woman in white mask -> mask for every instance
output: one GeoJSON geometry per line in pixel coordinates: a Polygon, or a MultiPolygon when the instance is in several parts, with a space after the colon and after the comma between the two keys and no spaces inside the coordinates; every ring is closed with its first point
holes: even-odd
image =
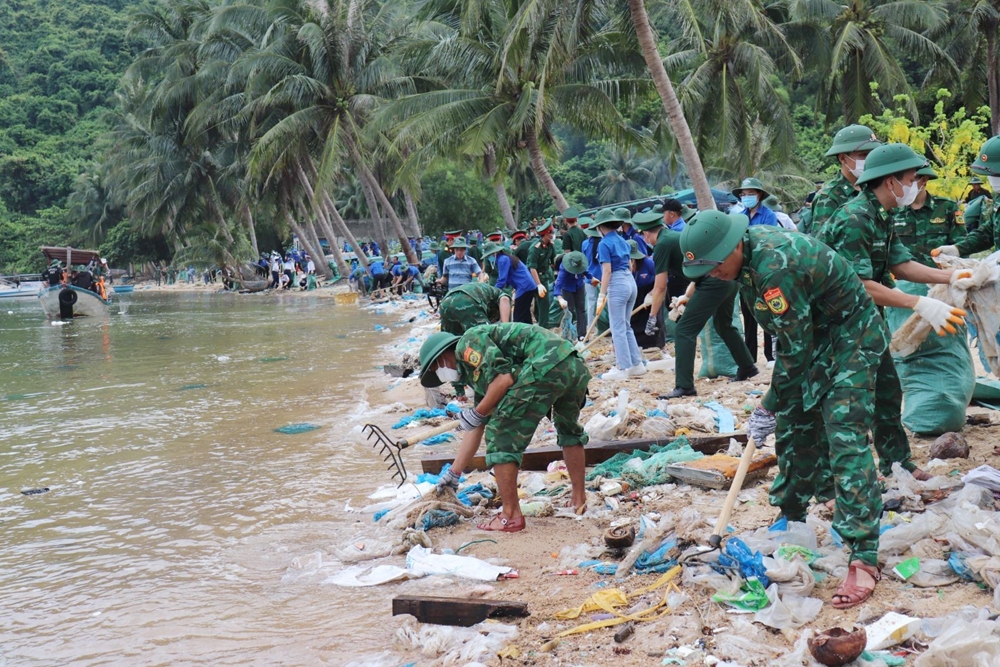
{"type": "Polygon", "coordinates": [[[1000,194],[1000,158],[1000,135],[986,141],[979,151],[978,158],[970,167],[971,171],[979,175],[987,177],[993,196],[992,206],[988,208],[983,204],[982,221],[976,229],[970,232],[965,239],[954,245],[944,245],[930,252],[933,257],[942,254],[956,256],[966,256],[1000,245],[1000,194]]]}

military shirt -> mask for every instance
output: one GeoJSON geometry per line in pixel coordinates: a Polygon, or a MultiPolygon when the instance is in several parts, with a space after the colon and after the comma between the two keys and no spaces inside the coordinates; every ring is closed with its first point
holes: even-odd
{"type": "Polygon", "coordinates": [[[539,240],[535,237],[528,239],[523,239],[514,251],[515,256],[523,263],[528,264],[528,255],[532,245],[539,240]]]}
{"type": "Polygon", "coordinates": [[[839,208],[859,193],[842,173],[838,173],[835,178],[825,183],[813,199],[809,223],[809,229],[802,229],[805,233],[810,233],[818,238],[820,230],[839,208]]]}
{"type": "Polygon", "coordinates": [[[563,237],[562,246],[563,252],[578,251],[582,251],[582,244],[586,237],[585,232],[577,224],[567,230],[563,237]]]}
{"type": "Polygon", "coordinates": [[[473,326],[498,322],[500,318],[499,302],[503,293],[497,288],[481,282],[471,282],[451,290],[441,299],[439,310],[442,331],[460,335],[473,326]]]}
{"type": "Polygon", "coordinates": [[[553,244],[544,245],[540,238],[532,242],[528,252],[526,263],[529,269],[534,269],[538,274],[540,279],[544,282],[551,283],[554,277],[553,264],[555,257],[555,248],[553,244]]]}
{"type": "Polygon", "coordinates": [[[675,275],[683,275],[683,256],[680,245],[680,233],[663,228],[659,233],[653,249],[653,260],[656,273],[667,273],[675,275]]]}
{"type": "Polygon", "coordinates": [[[773,411],[780,405],[801,400],[805,411],[813,408],[836,381],[866,367],[878,364],[889,343],[888,330],[874,303],[850,264],[840,255],[807,234],[765,227],[747,229],[743,239],[743,265],[738,277],[741,297],[763,329],[778,336],[780,342],[771,386],[763,402],[764,407],[773,411]]]}
{"type": "Polygon", "coordinates": [[[466,253],[478,262],[476,263],[481,263],[482,259],[482,251],[478,245],[470,245],[466,253]]]}
{"type": "Polygon", "coordinates": [[[922,206],[917,210],[909,206],[897,208],[893,210],[893,223],[895,234],[911,253],[914,260],[933,268],[937,267],[929,255],[931,250],[942,245],[956,244],[966,237],[965,220],[957,215],[958,206],[956,202],[946,198],[933,196],[928,193],[922,206]]]}
{"type": "Polygon", "coordinates": [[[992,248],[1000,243],[1000,196],[988,209],[988,200],[980,199],[982,211],[982,218],[978,227],[969,233],[965,239],[956,244],[962,256],[967,256],[971,254],[992,248]]]}
{"type": "Polygon", "coordinates": [[[888,213],[869,188],[865,188],[839,209],[835,215],[819,230],[818,238],[852,264],[857,275],[863,280],[872,280],[891,288],[895,286],[890,267],[912,260],[912,256],[896,235],[892,221],[888,213]]]}
{"type": "Polygon", "coordinates": [[[979,227],[982,219],[984,206],[988,209],[991,202],[989,198],[983,197],[979,197],[967,203],[963,213],[963,219],[966,226],[966,234],[970,233],[979,227]]]}
{"type": "Polygon", "coordinates": [[[457,343],[455,351],[460,381],[473,387],[477,397],[485,396],[488,386],[498,375],[511,374],[515,381],[512,388],[533,383],[545,377],[551,369],[575,352],[573,344],[558,335],[535,325],[519,323],[499,323],[472,327],[463,334],[457,343]]]}

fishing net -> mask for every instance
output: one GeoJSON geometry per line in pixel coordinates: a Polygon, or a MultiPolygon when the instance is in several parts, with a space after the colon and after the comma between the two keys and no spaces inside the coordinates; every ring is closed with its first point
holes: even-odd
{"type": "Polygon", "coordinates": [[[587,481],[598,477],[623,479],[634,487],[643,487],[667,482],[671,478],[665,469],[669,465],[700,459],[704,455],[691,448],[689,440],[685,436],[681,436],[663,446],[653,445],[647,451],[635,450],[630,453],[621,452],[606,461],[595,466],[587,475],[587,481]]]}
{"type": "Polygon", "coordinates": [[[562,316],[560,328],[561,336],[565,339],[574,342],[578,339],[577,331],[573,315],[568,308],[562,311],[562,316]]]}

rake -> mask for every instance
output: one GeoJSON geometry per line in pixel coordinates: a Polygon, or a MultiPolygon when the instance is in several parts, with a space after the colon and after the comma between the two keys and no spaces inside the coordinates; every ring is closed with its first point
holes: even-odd
{"type": "Polygon", "coordinates": [[[431,437],[452,431],[459,426],[459,420],[452,420],[423,433],[405,438],[394,440],[375,424],[366,424],[361,431],[366,434],[367,439],[383,458],[383,462],[388,462],[387,470],[395,470],[392,479],[399,478],[398,488],[402,486],[408,476],[402,456],[402,450],[431,437]]]}

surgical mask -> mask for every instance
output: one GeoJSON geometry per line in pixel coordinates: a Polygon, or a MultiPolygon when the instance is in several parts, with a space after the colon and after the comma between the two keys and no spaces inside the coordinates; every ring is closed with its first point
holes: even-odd
{"type": "Polygon", "coordinates": [[[865,164],[865,158],[854,160],[854,167],[848,169],[855,179],[859,178],[862,174],[864,170],[865,164]]]}
{"type": "Polygon", "coordinates": [[[994,193],[1000,192],[1000,176],[988,176],[988,181],[994,193]]]}
{"type": "Polygon", "coordinates": [[[900,184],[902,188],[902,195],[896,198],[898,207],[905,207],[911,205],[915,200],[919,191],[919,183],[916,181],[905,187],[901,182],[897,180],[900,184]]]}
{"type": "Polygon", "coordinates": [[[439,367],[436,371],[436,375],[441,382],[444,383],[454,382],[458,380],[459,376],[457,369],[446,367],[439,367]]]}
{"type": "Polygon", "coordinates": [[[741,203],[748,209],[752,209],[756,207],[758,203],[758,197],[755,195],[745,195],[741,197],[741,203]]]}

